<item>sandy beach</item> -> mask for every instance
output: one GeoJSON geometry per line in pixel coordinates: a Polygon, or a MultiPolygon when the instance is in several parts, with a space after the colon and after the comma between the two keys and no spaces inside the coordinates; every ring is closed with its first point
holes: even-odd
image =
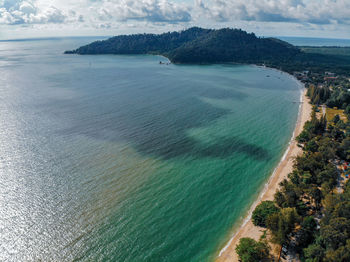
{"type": "Polygon", "coordinates": [[[235,250],[236,246],[239,242],[239,239],[243,237],[249,237],[258,240],[262,234],[264,228],[254,226],[250,218],[252,212],[261,201],[269,200],[273,200],[275,193],[279,187],[279,183],[286,178],[293,168],[293,161],[294,157],[301,153],[302,150],[296,144],[295,137],[299,135],[303,128],[305,122],[310,119],[312,107],[306,95],[306,88],[302,95],[302,103],[300,108],[299,115],[293,135],[289,146],[280,162],[267,184],[267,185],[257,200],[252,206],[243,224],[233,235],[231,239],[221,251],[216,260],[218,262],[238,261],[238,257],[235,250]]]}

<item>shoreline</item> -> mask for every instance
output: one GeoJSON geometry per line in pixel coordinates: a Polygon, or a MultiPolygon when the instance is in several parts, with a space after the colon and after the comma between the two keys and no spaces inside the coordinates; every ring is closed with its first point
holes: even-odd
{"type": "Polygon", "coordinates": [[[297,80],[301,88],[300,104],[298,112],[298,116],[293,133],[288,146],[278,164],[257,198],[251,206],[241,225],[233,231],[233,235],[225,246],[221,250],[215,260],[217,262],[238,261],[238,257],[235,250],[240,238],[245,237],[250,237],[258,241],[264,228],[254,226],[251,220],[252,213],[257,205],[266,200],[273,200],[275,193],[279,187],[279,183],[286,178],[293,168],[293,158],[302,152],[301,148],[298,147],[295,139],[301,132],[306,121],[310,119],[312,107],[306,94],[307,90],[302,83],[297,80]]]}

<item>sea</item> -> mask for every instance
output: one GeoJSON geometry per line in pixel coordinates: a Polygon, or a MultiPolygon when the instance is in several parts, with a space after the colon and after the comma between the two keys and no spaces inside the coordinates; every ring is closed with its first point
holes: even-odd
{"type": "Polygon", "coordinates": [[[30,39],[18,41],[0,41],[0,261],[170,261],[213,261],[231,237],[233,228],[240,224],[285,152],[296,124],[300,102],[301,86],[292,76],[272,69],[248,65],[221,64],[217,65],[168,65],[165,57],[148,55],[63,55],[64,51],[76,48],[100,38],[74,38],[30,39]]]}
{"type": "Polygon", "coordinates": [[[348,38],[341,39],[329,38],[324,38],[304,37],[276,37],[278,38],[285,41],[297,46],[329,46],[346,47],[350,47],[350,36],[348,36],[348,38]]]}

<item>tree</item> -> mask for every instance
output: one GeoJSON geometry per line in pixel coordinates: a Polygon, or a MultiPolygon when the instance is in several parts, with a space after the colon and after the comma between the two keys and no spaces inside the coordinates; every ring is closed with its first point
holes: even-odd
{"type": "Polygon", "coordinates": [[[319,209],[320,207],[321,201],[323,196],[321,190],[320,190],[316,187],[312,187],[309,192],[309,194],[313,199],[315,203],[316,209],[319,209]]]}
{"type": "Polygon", "coordinates": [[[310,140],[310,141],[306,143],[305,148],[306,151],[316,152],[318,150],[318,146],[315,140],[316,139],[314,139],[310,140]]]}
{"type": "Polygon", "coordinates": [[[296,207],[302,194],[302,190],[292,182],[285,179],[280,183],[281,189],[275,193],[274,198],[275,201],[278,206],[283,208],[286,207],[296,207]]]}
{"type": "Polygon", "coordinates": [[[283,208],[279,213],[275,213],[271,215],[267,218],[266,225],[267,223],[267,228],[271,230],[273,237],[273,241],[281,245],[287,242],[288,240],[288,235],[295,229],[295,225],[299,220],[299,216],[295,208],[283,208]]]}
{"type": "MultiPolygon", "coordinates": [[[[350,201],[344,200],[335,206],[334,210],[332,215],[335,216],[342,217],[350,220],[350,201]]],[[[350,232],[349,233],[350,235],[350,232]]]]}
{"type": "Polygon", "coordinates": [[[348,115],[350,115],[350,105],[347,105],[346,110],[345,108],[345,113],[348,115]]]}
{"type": "Polygon", "coordinates": [[[327,165],[323,167],[323,171],[320,172],[317,176],[317,183],[318,185],[322,185],[325,182],[330,182],[332,186],[336,185],[337,180],[338,176],[338,172],[336,167],[335,166],[331,164],[327,164],[327,165]]]}
{"type": "Polygon", "coordinates": [[[304,254],[307,262],[320,262],[323,260],[325,251],[319,244],[313,244],[304,249],[304,254]]]}
{"type": "Polygon", "coordinates": [[[350,159],[350,137],[346,137],[340,144],[340,146],[337,153],[341,158],[346,160],[349,161],[350,159]]]}
{"type": "Polygon", "coordinates": [[[333,123],[336,124],[340,121],[340,116],[337,114],[336,114],[333,119],[333,123]]]}
{"type": "Polygon", "coordinates": [[[337,143],[328,137],[322,137],[318,142],[318,150],[321,154],[322,157],[325,162],[328,162],[329,159],[334,159],[336,155],[336,152],[338,147],[338,143],[337,143]]]}
{"type": "Polygon", "coordinates": [[[326,195],[332,192],[333,187],[331,183],[328,181],[323,183],[322,183],[321,187],[321,191],[323,195],[326,195]]]}
{"type": "Polygon", "coordinates": [[[347,240],[347,242],[346,246],[342,246],[340,247],[336,250],[330,250],[326,252],[326,261],[333,262],[346,262],[350,261],[350,240],[347,240]]]}
{"type": "Polygon", "coordinates": [[[236,251],[240,259],[240,261],[245,262],[257,262],[261,261],[266,260],[269,258],[269,248],[267,244],[267,243],[260,241],[258,242],[251,238],[241,238],[239,243],[237,247],[236,246],[236,251]]]}
{"type": "Polygon", "coordinates": [[[345,218],[341,217],[335,217],[337,218],[332,218],[329,222],[329,224],[321,227],[321,234],[320,234],[322,241],[328,249],[332,249],[334,250],[338,248],[340,246],[345,244],[347,239],[349,238],[350,226],[350,221],[345,218]]]}
{"type": "Polygon", "coordinates": [[[309,139],[309,132],[305,130],[303,130],[296,138],[297,142],[300,143],[304,143],[308,141],[309,139]]]}
{"type": "Polygon", "coordinates": [[[274,196],[274,200],[279,207],[283,207],[283,206],[286,201],[286,200],[283,194],[279,189],[275,194],[274,196]]]}
{"type": "Polygon", "coordinates": [[[300,248],[304,248],[311,244],[314,239],[314,235],[316,230],[317,225],[315,220],[314,217],[310,216],[309,216],[305,218],[301,224],[301,227],[299,231],[298,230],[297,239],[298,247],[300,248]]]}
{"type": "Polygon", "coordinates": [[[275,206],[275,205],[273,201],[263,201],[262,203],[257,206],[253,212],[252,216],[253,224],[257,226],[266,227],[266,221],[269,215],[279,212],[279,208],[275,206]]]}

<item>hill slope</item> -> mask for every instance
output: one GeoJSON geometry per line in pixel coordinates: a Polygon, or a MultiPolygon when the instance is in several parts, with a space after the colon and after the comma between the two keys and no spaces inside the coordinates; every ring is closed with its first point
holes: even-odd
{"type": "Polygon", "coordinates": [[[170,32],[157,35],[158,34],[147,34],[125,35],[116,36],[102,41],[96,41],[90,44],[78,48],[78,49],[71,51],[66,51],[66,53],[74,53],[83,55],[86,54],[147,54],[151,53],[162,54],[177,48],[185,43],[192,41],[211,32],[213,30],[194,27],[187,30],[179,32],[170,32]]]}
{"type": "Polygon", "coordinates": [[[254,35],[241,30],[233,29],[222,29],[218,30],[212,30],[207,34],[196,39],[190,42],[185,43],[181,46],[169,53],[168,56],[173,62],[180,63],[208,63],[227,62],[250,63],[263,63],[263,62],[276,59],[288,59],[300,52],[300,50],[285,42],[274,38],[259,38],[254,35]]]}

